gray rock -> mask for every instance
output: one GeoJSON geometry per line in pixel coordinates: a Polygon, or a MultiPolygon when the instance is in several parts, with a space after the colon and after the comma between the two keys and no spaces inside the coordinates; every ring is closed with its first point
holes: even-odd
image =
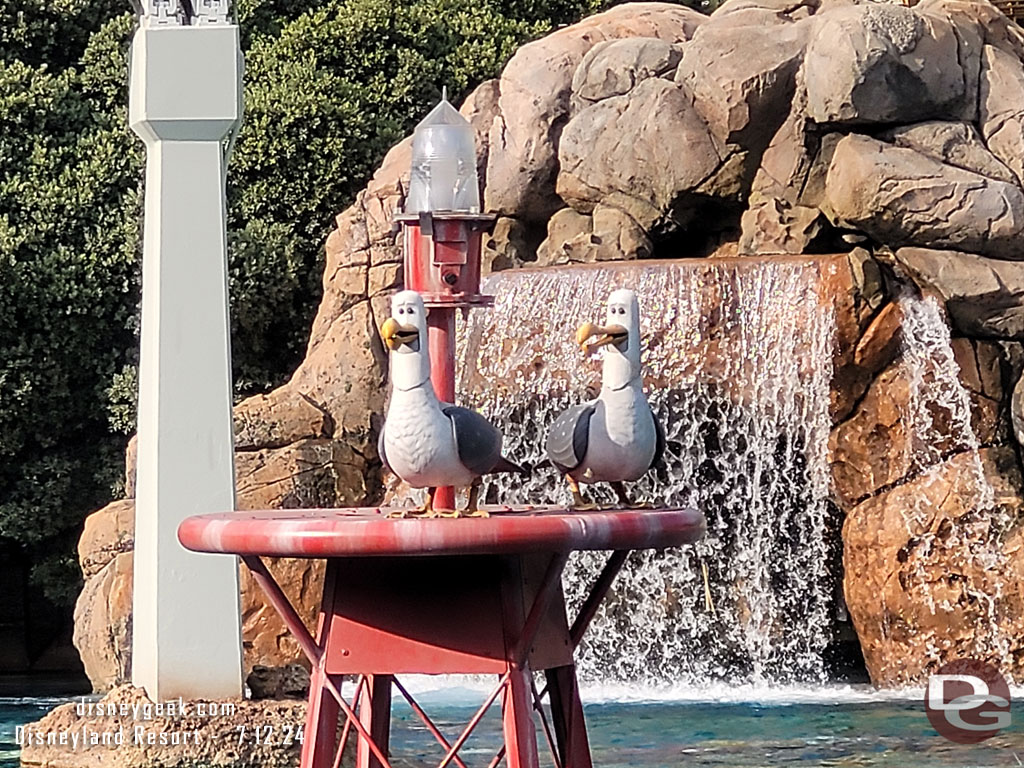
{"type": "Polygon", "coordinates": [[[643,80],[652,77],[671,77],[682,56],[682,48],[662,40],[650,38],[632,38],[599,43],[584,56],[573,77],[572,88],[574,96],[583,102],[595,102],[606,98],[625,94],[643,80]]]}
{"type": "Polygon", "coordinates": [[[973,125],[961,122],[930,121],[914,125],[897,128],[884,133],[879,137],[900,147],[910,148],[944,163],[1004,182],[1015,183],[1015,177],[1008,167],[987,149],[973,125]]]}
{"type": "Polygon", "coordinates": [[[558,139],[561,129],[569,115],[573,76],[584,55],[597,43],[621,38],[648,37],[678,43],[688,40],[706,17],[689,8],[661,3],[630,3],[593,16],[518,49],[500,77],[499,115],[494,118],[488,136],[488,153],[484,206],[486,210],[530,221],[544,221],[563,204],[555,194],[553,185],[558,169],[558,139]]]}
{"type": "Polygon", "coordinates": [[[652,251],[652,245],[645,231],[627,214],[610,206],[598,205],[591,215],[581,214],[570,208],[561,209],[549,220],[547,237],[537,249],[537,266],[545,266],[581,262],[628,260],[648,257],[652,251]]]}
{"type": "Polygon", "coordinates": [[[896,253],[896,259],[919,284],[933,287],[945,300],[948,314],[956,329],[965,335],[1016,340],[1024,340],[1024,263],[990,259],[967,253],[919,248],[901,248],[896,253]]]}
{"type": "Polygon", "coordinates": [[[820,123],[906,123],[953,115],[972,121],[977,113],[969,74],[976,64],[963,65],[957,35],[951,22],[934,16],[917,14],[914,10],[896,5],[871,3],[839,9],[817,17],[805,61],[809,116],[820,123]]]}
{"type": "Polygon", "coordinates": [[[560,172],[557,179],[557,190],[562,199],[580,212],[591,212],[599,202],[622,210],[646,230],[669,212],[685,193],[695,191],[715,174],[721,163],[719,151],[705,124],[694,108],[691,95],[682,86],[657,78],[644,81],[627,95],[606,99],[583,110],[567,124],[562,134],[559,150],[560,172]]]}
{"type": "Polygon", "coordinates": [[[914,150],[898,147],[856,134],[844,137],[838,144],[828,171],[823,209],[835,225],[860,230],[879,242],[894,246],[914,245],[967,251],[998,258],[1024,259],[1024,193],[1019,187],[945,164],[914,150]]]}
{"type": "Polygon", "coordinates": [[[536,258],[536,248],[538,239],[534,233],[535,227],[528,226],[521,221],[511,217],[499,217],[491,232],[484,235],[482,243],[481,264],[482,275],[522,266],[536,258]]]}
{"type": "Polygon", "coordinates": [[[1024,184],[1024,65],[1020,59],[995,47],[986,45],[984,49],[979,104],[979,117],[982,134],[991,152],[1010,167],[1018,180],[1024,184]]]}
{"type": "Polygon", "coordinates": [[[803,56],[811,26],[809,22],[761,26],[738,26],[726,24],[708,24],[698,30],[692,41],[683,47],[683,56],[676,73],[676,81],[682,83],[693,93],[697,110],[704,118],[719,142],[739,145],[757,159],[789,110],[795,87],[795,76],[803,56]]]}

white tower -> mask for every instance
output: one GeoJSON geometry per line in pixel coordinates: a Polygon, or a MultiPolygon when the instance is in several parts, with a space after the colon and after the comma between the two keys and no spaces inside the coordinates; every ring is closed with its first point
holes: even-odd
{"type": "Polygon", "coordinates": [[[177,525],[188,515],[234,510],[235,496],[226,251],[225,170],[231,140],[242,116],[241,61],[238,27],[227,22],[226,7],[216,0],[196,0],[197,12],[188,0],[144,0],[131,54],[129,123],[146,144],[145,206],[133,609],[133,683],[143,686],[152,699],[239,697],[242,690],[241,648],[237,559],[229,556],[196,554],[186,551],[177,541],[177,525]]]}

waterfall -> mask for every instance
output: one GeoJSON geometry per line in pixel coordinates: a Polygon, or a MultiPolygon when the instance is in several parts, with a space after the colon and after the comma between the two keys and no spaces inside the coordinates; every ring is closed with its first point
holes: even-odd
{"type": "MultiPolygon", "coordinates": [[[[971,397],[960,378],[960,369],[954,354],[950,332],[939,303],[933,296],[919,297],[908,291],[899,300],[903,318],[902,358],[909,384],[907,411],[904,416],[910,440],[911,472],[923,483],[945,483],[946,458],[964,453],[969,463],[967,476],[958,490],[965,497],[975,499],[957,525],[940,533],[927,523],[936,511],[923,493],[918,498],[919,503],[911,503],[900,509],[910,536],[915,545],[906,562],[909,578],[918,581],[930,612],[954,610],[946,595],[936,600],[932,593],[934,564],[928,556],[936,548],[946,549],[948,562],[962,561],[966,570],[985,571],[999,568],[1000,553],[993,532],[1005,528],[1011,519],[1008,510],[998,503],[996,493],[985,472],[981,456],[982,445],[973,427],[971,397]]],[[[963,590],[984,610],[987,621],[979,630],[978,642],[989,645],[995,658],[1003,658],[1003,669],[1012,669],[1011,644],[996,615],[1002,582],[996,581],[993,594],[964,582],[963,590]]],[[[941,648],[930,648],[935,661],[945,658],[941,648]]]]}
{"type": "MultiPolygon", "coordinates": [[[[700,544],[677,550],[633,553],[579,652],[580,677],[593,681],[626,681],[653,684],[723,680],[756,682],[823,681],[826,675],[823,653],[830,640],[836,589],[836,515],[828,499],[830,481],[827,448],[835,321],[830,297],[823,294],[823,271],[831,268],[826,260],[802,259],[719,259],[623,263],[501,273],[488,278],[484,291],[497,296],[493,310],[474,310],[460,326],[460,402],[479,409],[502,427],[508,454],[516,460],[540,465],[547,428],[560,411],[599,385],[600,359],[585,359],[572,338],[579,322],[603,322],[605,300],[614,288],[631,287],[640,297],[645,378],[650,400],[667,432],[666,464],[631,487],[634,499],[659,506],[694,505],[706,514],[709,532],[700,544]]],[[[484,498],[509,503],[568,503],[568,489],[549,465],[527,479],[489,479],[484,498]]],[[[574,608],[601,566],[601,554],[575,555],[565,574],[567,599],[574,608]]],[[[593,500],[610,504],[615,497],[606,486],[586,486],[585,493],[593,500]]]]}

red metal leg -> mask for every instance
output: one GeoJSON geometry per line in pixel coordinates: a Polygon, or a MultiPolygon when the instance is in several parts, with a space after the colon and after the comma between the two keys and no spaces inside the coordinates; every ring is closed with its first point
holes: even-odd
{"type": "MultiPolygon", "coordinates": [[[[391,708],[391,689],[392,677],[388,675],[368,675],[359,709],[359,717],[363,725],[382,754],[387,755],[389,750],[389,743],[391,708]]],[[[382,768],[382,764],[374,756],[366,739],[358,738],[356,768],[382,768]]]]}
{"type": "MultiPolygon", "coordinates": [[[[301,768],[333,768],[337,736],[339,705],[327,686],[328,681],[325,665],[324,645],[327,637],[327,625],[333,612],[334,570],[328,565],[325,575],[325,582],[321,608],[318,621],[315,649],[317,655],[313,662],[304,738],[300,764],[301,768]]],[[[272,585],[271,590],[281,591],[263,563],[256,558],[262,578],[261,585],[266,592],[269,586],[262,581],[269,581],[272,585]]],[[[291,621],[286,620],[292,632],[297,635],[297,628],[290,626],[291,622],[298,622],[304,632],[305,627],[297,615],[293,615],[291,621]]],[[[281,593],[280,598],[290,610],[290,604],[281,593]]],[[[258,573],[247,560],[249,567],[258,573]]]]}
{"type": "Polygon", "coordinates": [[[532,694],[529,668],[511,670],[509,682],[505,689],[503,697],[503,722],[508,768],[539,768],[539,761],[534,724],[532,714],[532,694]]]}
{"type": "Polygon", "coordinates": [[[589,745],[574,664],[561,667],[546,670],[546,675],[550,697],[553,725],[560,755],[562,768],[592,768],[589,745]]]}
{"type": "MultiPolygon", "coordinates": [[[[431,368],[431,380],[437,397],[444,402],[455,403],[455,308],[441,307],[431,307],[427,318],[428,328],[428,346],[431,368]]],[[[455,509],[455,496],[453,487],[438,487],[434,499],[435,507],[441,509],[455,509]]]]}
{"type": "Polygon", "coordinates": [[[300,765],[303,768],[332,768],[336,749],[339,706],[326,685],[325,674],[322,669],[315,669],[311,675],[310,690],[300,765]]]}

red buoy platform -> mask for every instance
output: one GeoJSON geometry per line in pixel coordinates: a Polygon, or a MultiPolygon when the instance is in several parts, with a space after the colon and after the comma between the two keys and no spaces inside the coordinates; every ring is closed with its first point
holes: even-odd
{"type": "Polygon", "coordinates": [[[697,541],[706,530],[702,513],[691,509],[572,511],[557,507],[487,507],[488,518],[395,518],[378,508],[238,512],[189,517],[177,531],[182,545],[196,551],[240,555],[297,640],[313,668],[301,768],[338,768],[349,734],[356,735],[358,768],[388,768],[392,695],[403,696],[439,744],[439,767],[468,768],[459,752],[488,709],[501,697],[505,744],[488,764],[494,768],[505,758],[509,768],[539,767],[535,718],[539,720],[556,768],[591,768],[591,759],[573,658],[574,651],[631,550],[672,547],[697,541]],[[498,682],[460,735],[450,742],[395,676],[405,673],[491,673],[498,682]],[[327,568],[316,638],[309,632],[260,557],[264,556],[326,558],[327,568]],[[611,550],[611,555],[570,624],[561,588],[561,574],[573,550],[611,550]],[[344,676],[358,679],[351,702],[341,695],[344,676]],[[547,685],[538,690],[531,672],[544,670],[547,685]],[[346,718],[339,735],[339,716],[346,718]]]}

